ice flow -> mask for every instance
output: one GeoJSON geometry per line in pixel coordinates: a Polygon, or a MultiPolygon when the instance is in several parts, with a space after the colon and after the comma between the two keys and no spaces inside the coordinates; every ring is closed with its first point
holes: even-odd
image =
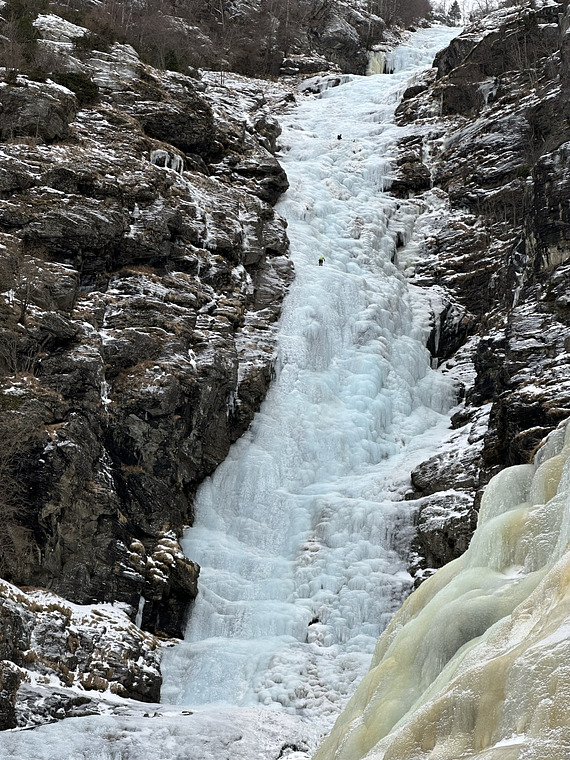
{"type": "Polygon", "coordinates": [[[376,640],[410,589],[405,559],[412,523],[410,504],[402,499],[412,467],[426,456],[446,429],[453,393],[449,383],[431,367],[426,342],[430,324],[422,293],[409,288],[395,261],[397,242],[410,237],[414,221],[411,205],[406,213],[389,194],[390,160],[401,130],[392,123],[399,96],[414,73],[431,65],[434,55],[457,31],[438,27],[416,32],[409,44],[393,52],[388,75],[355,78],[316,97],[306,97],[283,119],[283,161],[291,185],[278,209],[288,220],[296,278],[285,301],[280,327],[275,381],[247,433],[233,446],[227,459],[201,487],[197,496],[195,525],[187,531],[183,544],[186,555],[201,565],[200,592],[192,610],[184,643],[165,655],[163,700],[176,703],[253,705],[260,704],[328,722],[338,713],[369,665],[376,640]]]}

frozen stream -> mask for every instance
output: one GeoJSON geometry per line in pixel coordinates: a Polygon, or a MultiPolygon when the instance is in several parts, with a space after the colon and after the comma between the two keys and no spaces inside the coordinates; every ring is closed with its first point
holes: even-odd
{"type": "Polygon", "coordinates": [[[390,160],[401,130],[393,125],[393,111],[413,72],[426,68],[457,31],[442,27],[419,31],[392,55],[395,74],[351,78],[344,85],[326,90],[321,98],[307,97],[283,120],[284,163],[291,185],[278,210],[288,219],[296,279],[286,300],[280,328],[276,380],[250,428],[198,494],[195,524],[183,541],[185,553],[201,565],[200,592],[192,612],[185,642],[165,656],[163,698],[168,703],[192,705],[263,705],[330,724],[367,669],[376,640],[410,589],[405,554],[411,532],[411,505],[403,499],[412,466],[427,457],[446,430],[453,393],[447,380],[431,368],[425,345],[429,329],[425,295],[410,288],[394,263],[397,233],[409,239],[414,221],[384,189],[389,186],[390,160]]]}

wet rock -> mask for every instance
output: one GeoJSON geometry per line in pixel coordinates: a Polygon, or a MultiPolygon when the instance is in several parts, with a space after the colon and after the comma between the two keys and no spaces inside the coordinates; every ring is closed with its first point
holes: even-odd
{"type": "Polygon", "coordinates": [[[441,311],[433,317],[434,323],[427,345],[433,358],[437,360],[438,365],[455,355],[458,349],[464,345],[469,335],[475,331],[477,319],[463,307],[446,296],[441,311]]]}
{"type": "Polygon", "coordinates": [[[410,139],[403,139],[400,144],[402,149],[397,160],[397,176],[390,185],[390,192],[401,198],[408,198],[431,187],[431,174],[429,169],[423,162],[423,141],[414,136],[410,139]]]}

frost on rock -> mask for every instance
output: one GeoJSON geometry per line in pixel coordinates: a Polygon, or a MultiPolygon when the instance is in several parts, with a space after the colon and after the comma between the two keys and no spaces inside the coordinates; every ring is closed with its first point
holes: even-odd
{"type": "Polygon", "coordinates": [[[89,34],[86,29],[70,22],[58,16],[51,14],[44,15],[40,13],[35,20],[33,25],[39,32],[44,40],[50,40],[56,42],[61,42],[70,43],[89,34]]]}
{"type": "Polygon", "coordinates": [[[568,43],[563,33],[569,23],[566,6],[551,2],[499,9],[467,28],[436,56],[433,70],[409,88],[397,110],[397,122],[408,131],[399,148],[398,166],[392,187],[405,204],[418,204],[422,209],[416,236],[401,254],[401,261],[411,282],[440,293],[445,307],[434,314],[430,351],[444,373],[456,377],[466,404],[452,421],[458,432],[487,419],[475,445],[466,446],[458,436],[455,453],[437,456],[412,478],[415,488],[412,498],[438,502],[432,486],[440,488],[442,503],[449,502],[452,526],[429,539],[428,528],[434,520],[419,521],[419,553],[414,558],[414,568],[432,569],[451,559],[453,536],[470,534],[484,484],[504,465],[528,462],[541,439],[567,416],[570,407],[569,354],[570,324],[566,310],[569,247],[567,232],[570,189],[567,156],[570,133],[560,125],[568,112],[568,43]],[[472,507],[464,509],[465,526],[459,527],[455,496],[449,501],[449,489],[470,495],[472,507]]]}
{"type": "Polygon", "coordinates": [[[124,604],[75,605],[46,590],[21,590],[3,581],[0,587],[0,614],[4,634],[2,642],[3,669],[16,676],[16,687],[11,695],[12,709],[7,716],[3,709],[3,728],[44,724],[59,718],[99,713],[119,698],[127,697],[148,702],[157,702],[160,692],[159,643],[155,637],[140,630],[130,620],[124,604]]]}

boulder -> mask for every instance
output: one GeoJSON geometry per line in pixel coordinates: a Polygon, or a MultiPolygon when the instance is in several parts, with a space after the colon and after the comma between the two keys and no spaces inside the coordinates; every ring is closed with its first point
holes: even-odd
{"type": "Polygon", "coordinates": [[[19,77],[17,85],[10,85],[0,88],[0,140],[7,141],[14,139],[29,138],[48,143],[67,139],[70,134],[69,125],[77,113],[78,103],[73,93],[65,88],[51,83],[38,83],[19,77]]]}

